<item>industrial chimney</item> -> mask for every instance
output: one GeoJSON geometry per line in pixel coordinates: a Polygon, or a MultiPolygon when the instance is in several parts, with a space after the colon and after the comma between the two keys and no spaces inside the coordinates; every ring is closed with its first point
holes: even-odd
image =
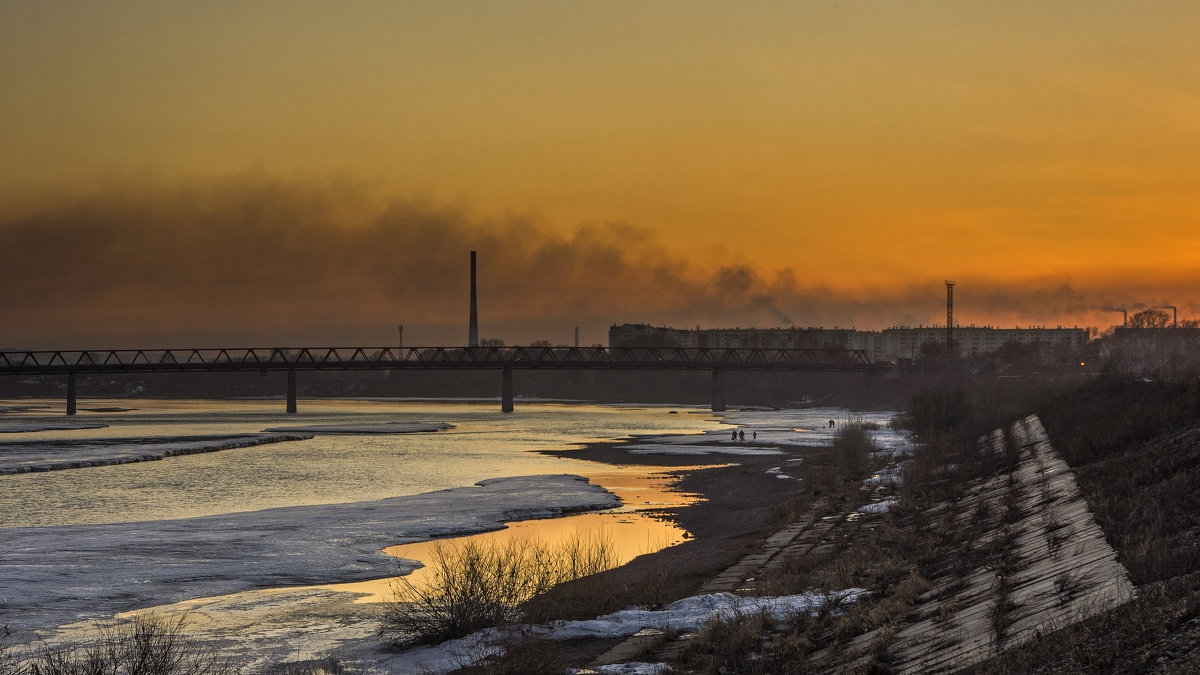
{"type": "Polygon", "coordinates": [[[470,305],[469,332],[468,347],[477,347],[479,343],[478,334],[477,300],[476,295],[476,251],[470,251],[470,305]]]}

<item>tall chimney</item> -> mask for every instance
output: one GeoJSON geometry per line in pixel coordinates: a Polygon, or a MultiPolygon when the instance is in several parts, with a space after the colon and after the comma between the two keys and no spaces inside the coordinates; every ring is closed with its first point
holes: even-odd
{"type": "Polygon", "coordinates": [[[947,310],[946,341],[947,359],[954,358],[953,347],[953,288],[956,282],[947,280],[946,282],[947,296],[946,304],[947,310]]]}
{"type": "Polygon", "coordinates": [[[470,310],[468,347],[477,347],[479,342],[478,333],[477,300],[476,295],[476,251],[470,251],[470,310]]]}

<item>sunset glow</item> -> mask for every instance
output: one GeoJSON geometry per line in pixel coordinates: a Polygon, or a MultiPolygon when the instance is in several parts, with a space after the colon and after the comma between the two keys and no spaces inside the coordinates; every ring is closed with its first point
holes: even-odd
{"type": "Polygon", "coordinates": [[[1112,326],[1120,317],[1110,309],[1177,305],[1181,320],[1200,314],[1200,6],[1190,2],[841,2],[476,3],[295,3],[15,2],[0,7],[0,148],[0,238],[7,254],[0,270],[0,348],[316,343],[391,344],[401,323],[411,344],[465,343],[468,251],[480,251],[480,334],[516,343],[536,340],[602,342],[609,324],[629,321],[682,326],[886,326],[944,321],[944,279],[956,279],[956,318],[964,324],[1112,326]]]}

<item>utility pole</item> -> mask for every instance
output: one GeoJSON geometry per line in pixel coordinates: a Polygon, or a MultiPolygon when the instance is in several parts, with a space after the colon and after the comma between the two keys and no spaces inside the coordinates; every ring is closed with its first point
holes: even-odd
{"type": "Polygon", "coordinates": [[[403,323],[398,326],[398,345],[401,351],[403,350],[404,342],[403,337],[404,327],[403,323]]]}

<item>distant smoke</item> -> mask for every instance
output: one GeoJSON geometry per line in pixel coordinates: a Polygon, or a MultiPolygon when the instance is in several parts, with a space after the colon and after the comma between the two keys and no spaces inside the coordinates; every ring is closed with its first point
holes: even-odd
{"type": "MultiPolygon", "coordinates": [[[[479,318],[481,335],[516,342],[542,338],[567,343],[574,325],[584,326],[585,342],[601,341],[608,324],[644,321],[663,325],[720,327],[758,325],[768,316],[785,325],[879,327],[944,321],[943,273],[917,282],[899,280],[885,288],[845,289],[848,278],[800,285],[794,270],[764,270],[739,261],[708,267],[673,250],[651,230],[622,223],[602,223],[555,230],[526,216],[476,217],[461,209],[416,198],[382,203],[354,186],[299,184],[244,176],[174,189],[116,189],[85,196],[48,195],[43,207],[0,217],[0,238],[8,255],[0,269],[0,346],[90,346],[325,343],[392,343],[396,323],[406,324],[406,343],[427,344],[461,342],[465,334],[468,281],[463,265],[469,250],[479,250],[479,318]],[[797,308],[796,321],[779,306],[797,308]]],[[[1133,287],[1128,280],[1082,289],[1048,278],[1015,285],[957,276],[956,317],[962,322],[1018,324],[1113,322],[1089,308],[1116,303],[1126,293],[1150,297],[1184,297],[1186,293],[1158,287],[1133,287]]]]}
{"type": "Polygon", "coordinates": [[[776,306],[773,300],[767,296],[756,296],[755,302],[773,314],[777,318],[779,322],[789,327],[795,327],[795,324],[791,318],[776,306]]]}

